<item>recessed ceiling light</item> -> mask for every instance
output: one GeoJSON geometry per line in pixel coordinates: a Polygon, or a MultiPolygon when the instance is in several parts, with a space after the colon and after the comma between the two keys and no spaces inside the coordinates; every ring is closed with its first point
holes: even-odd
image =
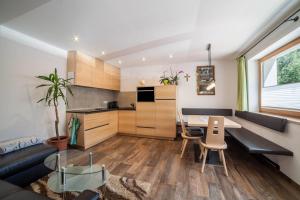
{"type": "Polygon", "coordinates": [[[74,41],[77,42],[79,41],[79,36],[75,35],[73,38],[74,41]]]}
{"type": "Polygon", "coordinates": [[[169,54],[169,57],[170,59],[174,57],[173,56],[172,54],[169,54]]]}
{"type": "Polygon", "coordinates": [[[105,51],[102,51],[102,55],[105,55],[105,51]]]}
{"type": "Polygon", "coordinates": [[[122,61],[120,60],[117,62],[120,64],[122,64],[122,61]]]}
{"type": "Polygon", "coordinates": [[[146,60],[146,58],[144,57],[142,57],[142,61],[145,62],[146,60]]]}

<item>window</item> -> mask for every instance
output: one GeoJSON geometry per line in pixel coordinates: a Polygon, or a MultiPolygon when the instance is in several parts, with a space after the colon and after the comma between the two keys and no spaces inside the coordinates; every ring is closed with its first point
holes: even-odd
{"type": "Polygon", "coordinates": [[[297,39],[278,49],[266,56],[259,60],[260,74],[260,111],[273,114],[277,114],[294,117],[300,117],[300,38],[297,39]]]}

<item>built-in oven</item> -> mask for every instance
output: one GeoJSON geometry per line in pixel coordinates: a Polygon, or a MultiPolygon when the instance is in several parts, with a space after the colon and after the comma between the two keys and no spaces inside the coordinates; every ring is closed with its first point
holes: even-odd
{"type": "Polygon", "coordinates": [[[137,102],[154,102],[155,100],[155,96],[154,87],[138,87],[137,90],[137,102]]]}

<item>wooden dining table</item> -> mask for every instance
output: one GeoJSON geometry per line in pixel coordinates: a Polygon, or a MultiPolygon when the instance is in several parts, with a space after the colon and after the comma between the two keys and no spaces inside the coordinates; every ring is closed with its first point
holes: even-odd
{"type": "MultiPolygon", "coordinates": [[[[208,115],[184,115],[188,117],[187,122],[188,127],[197,127],[206,128],[208,127],[208,123],[209,117],[208,115]]],[[[207,163],[210,164],[219,165],[221,164],[217,152],[213,151],[209,151],[207,157],[207,163]]],[[[224,128],[241,128],[242,126],[236,122],[226,117],[224,117],[224,128]]],[[[200,154],[200,148],[198,144],[194,144],[195,160],[195,162],[200,162],[199,158],[200,154]]]]}
{"type": "MultiPolygon", "coordinates": [[[[209,116],[207,115],[188,115],[188,126],[191,127],[208,127],[208,122],[209,116]]],[[[226,117],[224,117],[224,127],[227,128],[241,128],[241,125],[236,122],[233,121],[226,117]]]]}

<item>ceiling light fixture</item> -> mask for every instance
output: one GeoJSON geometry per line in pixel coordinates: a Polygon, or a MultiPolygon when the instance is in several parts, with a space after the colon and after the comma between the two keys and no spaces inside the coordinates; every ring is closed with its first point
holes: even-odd
{"type": "Polygon", "coordinates": [[[146,58],[144,57],[142,57],[142,61],[145,62],[146,60],[146,58]]]}
{"type": "Polygon", "coordinates": [[[169,58],[172,59],[173,57],[173,55],[171,54],[169,54],[169,58]]]}
{"type": "Polygon", "coordinates": [[[75,35],[73,38],[74,41],[77,42],[79,41],[79,36],[75,35]]]}
{"type": "Polygon", "coordinates": [[[102,55],[105,55],[105,51],[102,51],[102,55]]]}
{"type": "Polygon", "coordinates": [[[122,64],[122,61],[120,60],[117,62],[120,64],[122,64]]]}

